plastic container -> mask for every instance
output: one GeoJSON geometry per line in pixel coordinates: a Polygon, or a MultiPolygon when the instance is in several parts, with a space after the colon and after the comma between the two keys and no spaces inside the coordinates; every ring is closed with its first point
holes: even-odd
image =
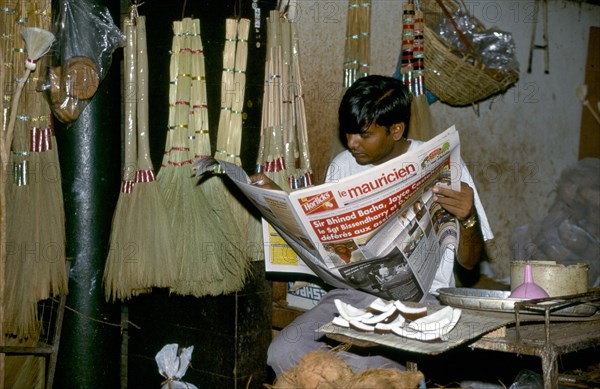
{"type": "Polygon", "coordinates": [[[570,265],[558,264],[553,261],[513,261],[511,264],[511,291],[524,282],[525,265],[530,264],[533,278],[536,284],[545,290],[550,297],[554,297],[561,296],[584,293],[588,291],[589,285],[588,274],[589,268],[589,264],[579,263],[570,265]]]}
{"type": "Polygon", "coordinates": [[[526,264],[524,268],[524,281],[518,286],[513,290],[509,297],[511,298],[528,299],[533,299],[546,298],[550,295],[541,287],[534,282],[533,274],[531,266],[532,265],[526,264]]]}

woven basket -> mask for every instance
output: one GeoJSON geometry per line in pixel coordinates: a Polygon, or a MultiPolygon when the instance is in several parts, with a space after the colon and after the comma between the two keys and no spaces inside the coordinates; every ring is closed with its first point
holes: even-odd
{"type": "MultiPolygon", "coordinates": [[[[452,106],[466,106],[479,102],[499,93],[503,93],[518,80],[519,76],[518,72],[502,72],[498,70],[488,68],[475,56],[451,46],[441,39],[433,29],[445,15],[435,0],[421,0],[421,7],[424,12],[425,26],[424,31],[425,51],[425,73],[426,87],[441,101],[452,106]]],[[[459,6],[455,0],[441,0],[450,13],[454,12],[459,6]]]]}

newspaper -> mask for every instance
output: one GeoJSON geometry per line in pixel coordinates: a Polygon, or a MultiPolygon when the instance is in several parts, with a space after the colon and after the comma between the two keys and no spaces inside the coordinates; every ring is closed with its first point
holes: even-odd
{"type": "Polygon", "coordinates": [[[442,257],[441,253],[450,245],[456,245],[458,237],[458,226],[454,217],[433,200],[432,186],[437,184],[450,186],[453,190],[460,190],[460,144],[457,130],[452,126],[444,132],[410,152],[360,173],[342,179],[337,182],[324,184],[289,193],[282,191],[264,189],[250,183],[250,179],[240,166],[221,161],[205,158],[196,162],[197,176],[215,168],[228,175],[239,188],[256,206],[264,218],[314,273],[333,287],[356,288],[386,299],[398,299],[406,301],[421,301],[431,286],[442,257]]]}

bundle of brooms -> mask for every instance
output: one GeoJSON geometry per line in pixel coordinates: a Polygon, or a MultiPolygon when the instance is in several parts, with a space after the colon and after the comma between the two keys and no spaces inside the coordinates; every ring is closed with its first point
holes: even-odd
{"type": "Polygon", "coordinates": [[[299,61],[299,45],[295,24],[276,11],[272,11],[269,16],[268,25],[267,55],[265,67],[265,79],[263,113],[261,127],[261,138],[257,171],[265,174],[280,186],[283,190],[290,191],[306,187],[312,185],[312,174],[308,144],[304,99],[299,61]]]}
{"type": "MultiPolygon", "coordinates": [[[[249,273],[250,256],[247,250],[251,240],[255,239],[256,225],[249,212],[227,185],[226,177],[203,176],[200,180],[197,189],[204,194],[211,215],[205,222],[213,224],[214,241],[216,245],[213,255],[219,265],[220,275],[208,281],[209,293],[213,295],[238,291],[242,288],[249,273]]],[[[244,18],[238,19],[227,18],[226,21],[225,42],[223,54],[223,67],[221,83],[221,107],[218,126],[216,157],[241,166],[240,154],[243,122],[242,115],[245,91],[248,42],[250,20],[244,18]]]]}
{"type": "Polygon", "coordinates": [[[164,227],[168,225],[168,217],[163,197],[156,181],[149,154],[148,127],[148,76],[145,17],[139,16],[135,10],[132,18],[126,18],[124,23],[127,39],[127,45],[125,49],[125,88],[136,88],[123,93],[130,98],[125,100],[125,161],[121,190],[114,215],[110,240],[110,249],[105,268],[104,277],[106,300],[124,300],[140,294],[149,292],[154,287],[171,287],[175,280],[176,260],[173,256],[174,244],[170,229],[164,227]]]}
{"type": "Polygon", "coordinates": [[[248,271],[248,261],[240,247],[243,241],[242,228],[239,224],[244,214],[235,215],[234,205],[220,177],[203,177],[200,182],[193,175],[191,164],[194,159],[211,156],[204,64],[199,20],[186,18],[173,24],[174,33],[171,62],[171,81],[175,87],[171,89],[169,110],[170,126],[163,166],[159,172],[159,181],[164,191],[170,213],[171,227],[175,234],[176,244],[176,255],[180,263],[176,282],[171,289],[173,293],[198,297],[233,292],[242,288],[248,271]]]}
{"type": "MultiPolygon", "coordinates": [[[[4,298],[4,332],[22,340],[36,340],[39,335],[39,323],[37,317],[37,302],[67,292],[67,282],[65,248],[64,210],[58,159],[50,125],[50,111],[41,94],[35,91],[35,84],[29,77],[36,69],[38,60],[49,50],[54,40],[54,35],[43,28],[31,27],[23,28],[15,23],[14,36],[23,39],[25,46],[23,50],[15,39],[14,52],[27,54],[15,62],[15,74],[22,72],[10,101],[9,120],[1,140],[3,178],[2,183],[2,203],[3,215],[2,238],[5,269],[4,298]],[[12,179],[3,179],[9,177],[8,168],[12,169],[12,179]]],[[[32,23],[45,27],[49,27],[49,19],[42,18],[32,23]]],[[[30,10],[21,5],[21,13],[26,14],[30,10]]]]}

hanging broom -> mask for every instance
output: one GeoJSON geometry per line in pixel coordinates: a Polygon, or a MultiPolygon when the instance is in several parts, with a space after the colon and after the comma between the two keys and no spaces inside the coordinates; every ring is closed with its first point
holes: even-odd
{"type": "Polygon", "coordinates": [[[292,76],[292,83],[296,86],[295,93],[292,97],[294,106],[295,116],[296,133],[298,138],[297,142],[298,148],[298,156],[299,160],[297,173],[295,178],[296,188],[305,188],[312,185],[312,170],[310,161],[310,157],[308,137],[308,132],[304,102],[304,95],[302,87],[302,82],[299,55],[300,52],[298,36],[295,22],[291,22],[292,58],[292,65],[293,69],[292,76]]]}
{"type": "Polygon", "coordinates": [[[284,157],[287,183],[286,187],[289,187],[291,191],[296,188],[296,184],[295,180],[298,157],[298,150],[295,120],[295,114],[293,102],[294,90],[295,85],[292,80],[292,63],[291,40],[291,27],[289,21],[283,16],[278,19],[279,26],[282,58],[281,69],[282,96],[281,105],[281,119],[284,149],[284,157]]]}
{"type": "Polygon", "coordinates": [[[268,20],[267,59],[265,67],[267,71],[265,88],[263,109],[262,136],[264,140],[264,145],[262,153],[261,171],[277,184],[282,190],[290,192],[289,183],[285,169],[286,165],[284,155],[285,146],[283,120],[283,85],[282,80],[283,66],[283,50],[281,42],[281,25],[279,11],[271,11],[268,20]]]}
{"type": "Polygon", "coordinates": [[[191,116],[190,133],[193,128],[193,144],[194,158],[212,157],[209,128],[208,107],[208,101],[206,87],[206,77],[204,55],[199,19],[192,19],[192,26],[191,44],[192,62],[191,104],[190,118],[191,116]]]}
{"type": "Polygon", "coordinates": [[[221,82],[221,105],[218,126],[216,151],[215,158],[225,160],[227,160],[227,144],[229,137],[231,110],[233,95],[232,91],[235,91],[234,79],[235,57],[236,51],[237,19],[226,18],[225,35],[226,33],[223,55],[223,68],[221,82]]]}
{"type": "MultiPolygon", "coordinates": [[[[233,94],[231,104],[231,110],[229,122],[229,128],[227,133],[226,160],[241,166],[240,153],[242,134],[242,117],[245,94],[246,80],[246,73],[248,45],[248,39],[250,23],[249,19],[242,18],[238,20],[236,39],[236,47],[234,65],[235,63],[234,71],[233,84],[235,93],[233,94]]],[[[231,90],[227,93],[231,93],[231,90]]]]}
{"type": "Polygon", "coordinates": [[[137,88],[137,168],[133,201],[136,207],[137,214],[132,216],[136,227],[137,247],[140,261],[137,274],[139,278],[133,282],[143,291],[151,287],[169,287],[174,283],[177,264],[176,259],[173,255],[174,247],[170,229],[165,227],[170,223],[162,194],[155,179],[155,175],[151,160],[148,136],[149,127],[148,96],[148,66],[145,16],[137,16],[136,21],[137,58],[136,62],[137,88]]]}
{"type": "MultiPolygon", "coordinates": [[[[6,161],[2,161],[0,172],[0,193],[1,241],[0,249],[3,271],[1,275],[3,298],[7,293],[14,297],[11,303],[5,299],[0,303],[0,334],[10,334],[2,339],[2,345],[21,347],[38,347],[41,323],[37,317],[37,300],[45,299],[52,294],[66,293],[66,280],[64,242],[64,214],[57,153],[49,122],[49,107],[36,89],[37,78],[30,77],[25,81],[14,130],[15,137],[19,134],[38,134],[13,143],[16,148],[29,147],[21,158],[28,166],[29,181],[27,186],[16,187],[13,181],[4,176],[6,161]],[[5,184],[9,185],[11,193],[19,196],[15,204],[14,197],[7,205],[5,184]],[[10,237],[9,241],[11,262],[7,262],[5,247],[7,233],[10,237]],[[20,270],[20,274],[5,277],[5,265],[11,271],[20,270]],[[30,213],[20,212],[27,205],[30,213]],[[21,276],[25,276],[21,283],[15,283],[21,276]],[[7,224],[5,216],[11,220],[7,224]],[[16,227],[23,232],[15,232],[16,227]],[[5,313],[5,303],[8,308],[5,313]]],[[[1,41],[0,58],[0,105],[2,132],[0,136],[4,137],[8,120],[8,111],[3,104],[11,100],[4,92],[5,80],[21,81],[14,75],[24,71],[22,58],[14,59],[27,51],[18,49],[12,38],[19,36],[18,31],[27,20],[28,25],[44,29],[50,27],[50,0],[32,3],[21,2],[19,14],[30,16],[26,19],[16,17],[17,9],[10,8],[11,4],[0,3],[1,15],[10,15],[0,28],[1,41]]],[[[37,356],[11,356],[5,358],[5,369],[1,375],[6,387],[40,387],[44,381],[44,358],[37,356]]]]}
{"type": "MultiPolygon", "coordinates": [[[[231,198],[220,177],[208,177],[201,179],[194,189],[194,196],[203,225],[202,230],[197,232],[196,240],[202,243],[204,249],[197,253],[199,260],[183,262],[178,281],[171,291],[178,294],[200,297],[207,294],[216,295],[239,290],[243,286],[248,267],[246,258],[241,248],[242,238],[239,222],[244,216],[241,211],[235,215],[233,203],[237,200],[231,198]]],[[[210,143],[204,63],[199,20],[194,18],[191,36],[191,49],[192,57],[191,112],[188,133],[193,140],[194,158],[210,157],[211,153],[210,143]]]]}
{"type": "MultiPolygon", "coordinates": [[[[414,28],[412,32],[413,44],[412,50],[411,77],[411,89],[413,93],[411,107],[411,118],[409,125],[408,134],[411,139],[426,141],[433,137],[433,130],[431,122],[431,115],[429,105],[425,93],[424,70],[424,26],[423,13],[419,8],[414,11],[414,28]]],[[[408,23],[411,23],[409,18],[408,23]]]]}
{"type": "Polygon", "coordinates": [[[370,44],[370,25],[371,1],[349,0],[348,5],[345,46],[344,51],[344,87],[348,87],[353,84],[356,79],[369,75],[370,44]]]}
{"type": "Polygon", "coordinates": [[[132,239],[131,232],[135,226],[130,217],[133,201],[133,193],[135,189],[137,144],[136,131],[137,122],[136,115],[136,101],[132,97],[138,92],[134,89],[136,80],[136,61],[137,57],[135,29],[134,22],[131,18],[125,18],[124,26],[127,42],[124,52],[124,84],[126,89],[123,94],[129,97],[125,102],[124,116],[125,120],[125,156],[121,189],[113,217],[109,244],[110,248],[105,266],[103,279],[106,301],[124,300],[133,296],[132,290],[139,292],[139,285],[129,282],[135,278],[133,274],[139,265],[136,250],[136,242],[132,239]]]}
{"type": "MultiPolygon", "coordinates": [[[[169,223],[175,244],[174,256],[178,264],[175,286],[187,285],[189,280],[204,279],[203,275],[191,274],[186,271],[190,265],[197,261],[201,263],[205,254],[206,242],[211,242],[210,229],[203,225],[202,215],[204,211],[198,205],[194,191],[195,180],[191,168],[191,164],[193,160],[192,143],[190,137],[191,75],[191,37],[193,26],[191,19],[187,18],[173,24],[174,36],[173,48],[178,47],[178,51],[173,51],[171,61],[171,80],[176,80],[173,103],[169,107],[173,121],[168,139],[171,143],[166,164],[159,173],[158,180],[162,191],[169,216],[169,223]]],[[[198,294],[208,294],[207,289],[203,283],[197,283],[199,288],[203,288],[198,294]]]]}
{"type": "MultiPolygon", "coordinates": [[[[198,231],[196,241],[204,244],[203,249],[198,251],[196,261],[184,261],[180,277],[175,287],[171,289],[174,293],[199,297],[206,294],[217,295],[240,290],[243,286],[249,269],[249,260],[243,249],[246,241],[246,230],[248,213],[229,191],[220,177],[209,177],[202,179],[196,189],[196,199],[200,207],[198,214],[202,216],[202,230],[198,231]]],[[[223,85],[234,85],[236,75],[241,72],[231,71],[239,69],[245,72],[245,60],[241,69],[240,62],[228,51],[235,51],[236,32],[232,30],[235,24],[228,20],[226,33],[227,37],[224,54],[223,85]],[[230,69],[226,67],[228,63],[234,63],[236,67],[230,69]],[[233,74],[234,82],[230,81],[233,74]]],[[[235,160],[235,155],[239,155],[239,150],[232,149],[231,136],[222,136],[219,132],[220,145],[218,154],[223,159],[235,160]]],[[[227,120],[218,126],[226,133],[230,134],[232,118],[236,113],[222,105],[220,120],[227,120]]],[[[222,90],[232,95],[222,97],[222,103],[237,107],[239,97],[230,86],[222,86],[222,90]]],[[[205,105],[204,101],[195,101],[196,96],[201,98],[206,93],[201,90],[203,84],[192,82],[192,107],[205,105]]],[[[203,64],[198,63],[204,60],[199,56],[192,56],[192,78],[203,78],[203,64]]],[[[192,130],[196,126],[208,126],[208,118],[198,121],[197,112],[194,108],[189,133],[198,136],[198,129],[192,130]]],[[[197,159],[210,152],[210,148],[201,146],[202,139],[195,139],[197,159]]],[[[235,92],[241,87],[243,79],[238,77],[235,92]]],[[[199,44],[192,44],[192,53],[194,53],[199,44]]],[[[239,124],[241,127],[241,104],[239,124]]],[[[202,134],[206,143],[206,135],[202,134]]],[[[236,132],[240,133],[241,128],[236,132]]]]}
{"type": "Polygon", "coordinates": [[[32,197],[36,195],[31,185],[27,185],[30,157],[26,126],[19,126],[19,133],[15,137],[15,126],[18,117],[20,121],[30,121],[27,115],[18,115],[21,94],[31,72],[35,70],[37,61],[49,50],[54,40],[54,34],[42,29],[30,27],[21,32],[27,54],[23,75],[18,81],[11,99],[8,124],[0,139],[0,154],[3,172],[2,189],[2,226],[3,258],[6,265],[5,272],[4,331],[15,335],[20,338],[37,337],[37,301],[35,297],[38,293],[31,283],[36,279],[34,275],[39,272],[29,250],[33,250],[36,257],[40,252],[40,248],[35,246],[40,242],[32,236],[31,223],[35,223],[35,206],[32,202],[32,197]],[[14,176],[19,182],[14,181],[6,188],[8,169],[13,167],[21,170],[14,176]],[[18,153],[10,153],[14,137],[18,140],[13,148],[18,153]],[[22,214],[31,212],[31,218],[27,218],[22,214]],[[29,258],[33,261],[26,263],[29,258]]]}

